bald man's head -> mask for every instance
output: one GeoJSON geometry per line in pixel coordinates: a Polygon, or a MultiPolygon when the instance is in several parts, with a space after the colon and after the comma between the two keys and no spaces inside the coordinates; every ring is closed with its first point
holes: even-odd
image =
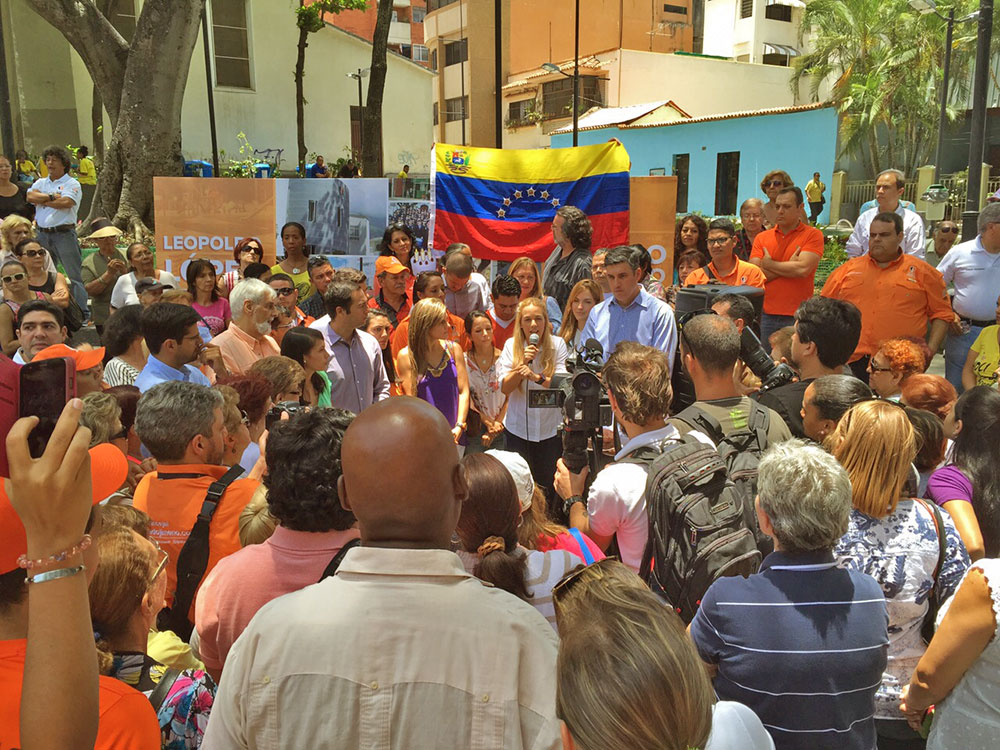
{"type": "Polygon", "coordinates": [[[375,404],[357,416],[345,433],[341,450],[343,470],[338,489],[342,505],[356,515],[363,543],[372,546],[448,548],[467,493],[467,487],[450,427],[441,412],[423,400],[409,397],[396,397],[375,404]]]}

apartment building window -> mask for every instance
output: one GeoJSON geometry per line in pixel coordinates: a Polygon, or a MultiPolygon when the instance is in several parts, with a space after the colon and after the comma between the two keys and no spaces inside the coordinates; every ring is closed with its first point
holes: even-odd
{"type": "MultiPolygon", "coordinates": [[[[543,83],[542,95],[543,99],[543,115],[547,118],[572,117],[573,85],[573,79],[565,77],[557,80],[543,83]]],[[[580,97],[578,109],[581,113],[595,106],[603,105],[598,78],[591,76],[580,76],[580,97]]]]}
{"type": "Polygon", "coordinates": [[[134,35],[136,24],[136,17],[135,0],[113,0],[108,11],[107,16],[112,25],[121,35],[127,42],[131,42],[134,35]]]}
{"type": "Polygon", "coordinates": [[[792,10],[790,6],[782,4],[778,4],[768,4],[765,8],[765,18],[778,21],[789,22],[792,20],[791,13],[792,10]]]}
{"type": "Polygon", "coordinates": [[[412,23],[423,23],[424,19],[426,15],[426,9],[422,7],[414,6],[412,8],[412,23]]]}
{"type": "Polygon", "coordinates": [[[427,11],[431,12],[459,1],[457,0],[428,0],[427,5],[427,11]]]}
{"type": "Polygon", "coordinates": [[[429,51],[426,46],[417,44],[412,46],[412,59],[416,61],[427,62],[429,57],[429,51]]]}
{"type": "Polygon", "coordinates": [[[663,8],[663,12],[668,13],[682,15],[687,15],[687,7],[679,5],[671,4],[664,4],[663,8]]]}
{"type": "Polygon", "coordinates": [[[735,215],[737,210],[739,174],[740,152],[720,152],[717,157],[717,170],[715,204],[715,214],[720,216],[735,215]]]}
{"type": "Polygon", "coordinates": [[[432,110],[433,114],[433,125],[436,126],[439,124],[439,109],[438,102],[433,102],[432,110]]]}
{"type": "Polygon", "coordinates": [[[215,75],[215,86],[248,89],[252,89],[249,42],[249,25],[247,0],[211,0],[215,75]]]}
{"type": "Polygon", "coordinates": [[[740,18],[748,18],[752,17],[753,10],[754,0],[741,0],[740,7],[740,18]]]}
{"type": "Polygon", "coordinates": [[[508,122],[512,125],[529,124],[529,115],[536,112],[536,98],[530,98],[522,100],[511,102],[508,108],[508,122]]]}
{"type": "Polygon", "coordinates": [[[437,49],[433,49],[430,53],[430,61],[429,59],[431,69],[436,71],[438,68],[438,54],[437,49]]]}
{"type": "Polygon", "coordinates": [[[467,119],[468,115],[468,96],[463,97],[458,97],[445,100],[445,122],[452,122],[467,119]]]}
{"type": "Polygon", "coordinates": [[[688,191],[690,154],[673,154],[672,172],[673,176],[677,177],[677,188],[676,209],[677,213],[686,213],[688,210],[688,191]]]}
{"type": "Polygon", "coordinates": [[[467,38],[457,42],[449,42],[445,44],[445,67],[461,63],[468,60],[468,49],[467,38]]]}

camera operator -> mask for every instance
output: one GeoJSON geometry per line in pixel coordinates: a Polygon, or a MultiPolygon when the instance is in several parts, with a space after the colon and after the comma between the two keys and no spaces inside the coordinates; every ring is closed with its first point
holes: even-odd
{"type": "Polygon", "coordinates": [[[732,293],[724,293],[715,297],[710,308],[718,315],[728,317],[736,326],[737,332],[741,334],[745,327],[753,327],[756,317],[753,304],[747,297],[732,293]]]}
{"type": "MultiPolygon", "coordinates": [[[[647,542],[648,526],[645,498],[647,466],[634,463],[612,463],[598,473],[584,498],[588,468],[574,475],[559,459],[554,484],[572,526],[584,532],[604,551],[616,535],[622,562],[637,572],[647,542]]],[[[615,417],[629,439],[615,458],[617,462],[644,446],[679,437],[678,429],[666,423],[671,397],[668,360],[660,350],[627,341],[619,344],[604,366],[602,376],[615,417]]],[[[699,432],[691,431],[691,435],[711,446],[711,441],[699,432]]]]}
{"type": "Polygon", "coordinates": [[[697,401],[670,421],[683,434],[698,426],[693,419],[700,411],[716,421],[723,435],[707,434],[714,440],[752,429],[757,411],[764,409],[767,413],[766,444],[757,446],[759,452],[774,444],[791,438],[791,433],[779,414],[770,408],[758,406],[747,397],[739,393],[733,379],[733,373],[740,356],[740,333],[729,318],[717,314],[707,313],[694,316],[684,324],[680,339],[681,362],[684,370],[694,385],[697,401]]]}
{"type": "Polygon", "coordinates": [[[598,341],[606,354],[614,351],[620,341],[633,341],[656,348],[668,356],[668,370],[676,348],[677,331],[672,309],[664,302],[654,297],[642,287],[640,280],[639,253],[629,246],[619,246],[609,250],[605,257],[605,274],[611,290],[611,296],[606,298],[592,309],[579,340],[584,342],[591,338],[598,341]]]}
{"type": "Polygon", "coordinates": [[[806,438],[801,415],[802,404],[805,390],[812,381],[825,375],[842,374],[859,341],[861,330],[861,314],[857,307],[848,302],[826,298],[811,298],[801,303],[795,314],[791,351],[792,364],[799,373],[799,381],[778,387],[760,395],[758,399],[760,403],[776,411],[783,419],[795,437],[806,438]]]}

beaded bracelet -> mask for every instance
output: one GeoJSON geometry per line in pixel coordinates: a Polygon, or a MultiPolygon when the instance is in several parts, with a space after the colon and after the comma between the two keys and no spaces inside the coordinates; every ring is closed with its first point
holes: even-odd
{"type": "Polygon", "coordinates": [[[81,553],[91,547],[92,539],[89,534],[85,534],[79,542],[68,549],[54,554],[47,557],[34,560],[29,560],[25,554],[20,555],[17,560],[18,566],[23,569],[28,570],[46,565],[65,561],[66,559],[81,553]]]}
{"type": "Polygon", "coordinates": [[[33,576],[29,576],[25,578],[25,584],[36,584],[73,576],[85,570],[85,565],[80,565],[74,567],[56,569],[37,574],[33,576]]]}

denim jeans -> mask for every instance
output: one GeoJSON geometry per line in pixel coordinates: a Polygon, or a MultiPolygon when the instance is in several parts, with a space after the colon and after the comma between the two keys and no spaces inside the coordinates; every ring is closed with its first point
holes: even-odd
{"type": "Polygon", "coordinates": [[[54,261],[62,264],[64,270],[71,288],[71,293],[83,312],[85,317],[89,317],[88,308],[88,296],[82,281],[82,254],[74,230],[61,232],[52,232],[38,231],[36,239],[52,256],[54,261]]]}
{"type": "Polygon", "coordinates": [[[760,326],[761,332],[760,340],[765,351],[770,352],[771,348],[769,341],[770,336],[780,329],[794,324],[794,316],[782,315],[774,315],[762,313],[760,326]]]}
{"type": "Polygon", "coordinates": [[[962,373],[969,350],[983,328],[972,325],[968,333],[958,336],[948,333],[945,344],[945,377],[956,389],[959,394],[963,393],[962,378],[962,373]]]}

